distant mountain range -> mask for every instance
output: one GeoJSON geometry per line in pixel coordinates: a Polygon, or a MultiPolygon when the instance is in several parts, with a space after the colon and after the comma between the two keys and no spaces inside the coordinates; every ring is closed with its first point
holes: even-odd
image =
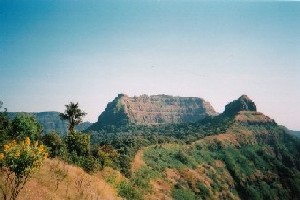
{"type": "MultiPolygon", "coordinates": [[[[39,123],[41,124],[44,133],[48,133],[54,131],[64,135],[67,133],[68,127],[67,121],[64,121],[60,119],[59,112],[51,111],[47,112],[37,112],[27,113],[34,115],[39,123]]],[[[76,130],[81,131],[85,130],[92,124],[89,122],[84,122],[75,127],[76,130]]],[[[8,112],[8,116],[12,119],[16,117],[16,115],[22,113],[20,112],[8,112]]]]}
{"type": "MultiPolygon", "coordinates": [[[[96,131],[108,126],[113,126],[117,127],[129,125],[150,125],[169,124],[192,123],[200,121],[207,117],[213,117],[219,115],[211,105],[210,103],[201,98],[195,97],[176,97],[169,95],[154,95],[150,96],[146,95],[142,95],[138,97],[130,97],[124,94],[119,94],[113,101],[108,103],[105,111],[101,113],[96,123],[84,122],[75,127],[77,131],[83,131],[87,130],[96,131]]],[[[64,135],[67,133],[68,129],[67,121],[60,120],[59,112],[53,111],[47,112],[34,112],[28,113],[35,116],[38,122],[42,125],[44,133],[48,133],[52,131],[55,131],[64,135]]],[[[225,115],[229,116],[234,115],[239,111],[247,110],[248,111],[256,111],[256,106],[246,95],[242,95],[240,98],[226,105],[225,110],[221,115],[225,115]]],[[[297,137],[300,137],[300,131],[293,131],[286,129],[287,132],[297,137]]],[[[19,112],[8,112],[9,118],[13,119],[19,112]]]]}

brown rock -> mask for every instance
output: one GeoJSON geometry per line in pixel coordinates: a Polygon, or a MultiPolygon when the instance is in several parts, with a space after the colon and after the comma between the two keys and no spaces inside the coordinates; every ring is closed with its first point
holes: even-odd
{"type": "Polygon", "coordinates": [[[201,98],[193,97],[175,97],[167,95],[153,95],[151,96],[145,95],[130,97],[124,94],[119,94],[113,101],[108,104],[106,109],[99,117],[95,127],[103,126],[108,125],[113,125],[117,126],[129,124],[141,124],[145,125],[152,124],[175,123],[182,123],[195,122],[205,118],[207,116],[213,116],[217,114],[209,102],[207,102],[201,98]]]}

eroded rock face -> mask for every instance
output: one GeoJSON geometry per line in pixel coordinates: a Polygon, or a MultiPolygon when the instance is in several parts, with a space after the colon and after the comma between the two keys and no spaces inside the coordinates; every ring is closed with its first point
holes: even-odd
{"type": "Polygon", "coordinates": [[[210,104],[210,103],[200,98],[194,97],[175,97],[167,95],[156,95],[150,96],[146,95],[142,95],[138,97],[129,97],[123,94],[119,94],[112,102],[110,102],[104,112],[100,115],[98,119],[97,126],[113,125],[118,126],[128,124],[151,124],[174,123],[196,122],[208,116],[212,116],[217,115],[214,109],[210,104]]]}

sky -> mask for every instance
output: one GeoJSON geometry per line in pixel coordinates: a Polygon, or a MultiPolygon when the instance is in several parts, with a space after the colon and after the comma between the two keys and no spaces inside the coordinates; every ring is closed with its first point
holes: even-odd
{"type": "Polygon", "coordinates": [[[256,104],[259,110],[277,121],[276,122],[294,130],[300,130],[300,12],[300,2],[249,1],[249,2],[230,1],[146,0],[118,0],[110,1],[68,0],[13,0],[0,0],[0,99],[9,111],[37,112],[44,111],[64,111],[64,105],[71,101],[78,102],[81,108],[88,113],[85,120],[95,122],[108,103],[120,93],[124,93],[130,96],[145,94],[167,94],[177,96],[187,96],[200,97],[210,102],[217,112],[223,112],[226,104],[246,93],[256,104]]]}

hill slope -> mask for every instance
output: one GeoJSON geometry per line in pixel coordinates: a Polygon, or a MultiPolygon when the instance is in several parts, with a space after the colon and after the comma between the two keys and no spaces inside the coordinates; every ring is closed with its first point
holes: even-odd
{"type": "Polygon", "coordinates": [[[161,145],[152,145],[139,151],[132,164],[134,170],[131,179],[133,183],[139,183],[134,186],[144,194],[144,199],[297,199],[300,195],[300,141],[291,136],[283,129],[275,123],[275,121],[247,105],[240,107],[241,101],[244,102],[244,97],[242,97],[232,103],[236,105],[226,107],[226,111],[221,115],[211,120],[210,124],[215,120],[221,121],[230,116],[233,121],[227,128],[225,132],[206,136],[189,144],[171,143],[161,145]]]}
{"type": "MultiPolygon", "coordinates": [[[[42,168],[26,183],[24,188],[21,191],[18,200],[51,200],[53,199],[58,200],[71,199],[69,200],[88,199],[118,200],[121,199],[117,194],[116,190],[104,180],[104,178],[101,173],[91,175],[84,172],[81,168],[69,165],[59,160],[53,159],[47,159],[43,164],[42,168]]],[[[2,200],[2,197],[0,192],[0,197],[2,200]]]]}

